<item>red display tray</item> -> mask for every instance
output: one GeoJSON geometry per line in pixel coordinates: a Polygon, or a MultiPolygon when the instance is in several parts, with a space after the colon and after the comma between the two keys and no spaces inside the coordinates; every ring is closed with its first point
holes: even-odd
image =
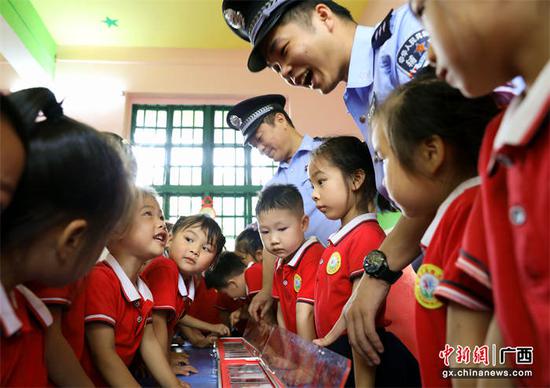
{"type": "Polygon", "coordinates": [[[268,325],[249,324],[245,332],[245,338],[235,337],[222,338],[217,341],[215,348],[218,359],[219,386],[224,388],[273,387],[343,387],[350,372],[351,361],[327,349],[319,347],[281,328],[268,325]]]}

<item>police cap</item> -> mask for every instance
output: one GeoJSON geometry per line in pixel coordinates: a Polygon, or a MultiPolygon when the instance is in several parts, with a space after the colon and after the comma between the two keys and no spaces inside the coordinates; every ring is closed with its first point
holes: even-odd
{"type": "Polygon", "coordinates": [[[259,47],[262,41],[276,24],[287,9],[292,5],[304,0],[224,0],[222,4],[222,9],[225,20],[233,32],[243,39],[251,43],[253,47],[252,51],[248,59],[248,69],[253,72],[257,72],[263,70],[266,66],[266,62],[263,56],[259,51],[259,47]]]}
{"type": "Polygon", "coordinates": [[[271,94],[254,97],[243,101],[234,106],[228,113],[227,118],[227,125],[233,129],[241,131],[246,145],[250,140],[262,122],[264,117],[271,113],[278,112],[284,112],[284,108],[286,101],[284,96],[276,94],[271,94]]]}

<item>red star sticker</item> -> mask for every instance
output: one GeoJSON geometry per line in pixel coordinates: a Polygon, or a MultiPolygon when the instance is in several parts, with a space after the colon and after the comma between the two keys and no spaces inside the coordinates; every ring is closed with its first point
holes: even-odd
{"type": "Polygon", "coordinates": [[[423,53],[426,49],[426,48],[424,43],[420,43],[416,45],[415,50],[415,51],[419,53],[423,53]]]}

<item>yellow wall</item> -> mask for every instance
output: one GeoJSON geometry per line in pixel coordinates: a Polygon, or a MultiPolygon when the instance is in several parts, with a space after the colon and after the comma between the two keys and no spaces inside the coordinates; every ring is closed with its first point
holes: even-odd
{"type": "MultiPolygon", "coordinates": [[[[129,132],[129,119],[132,102],[230,104],[255,95],[270,93],[279,93],[285,95],[288,101],[287,108],[298,130],[311,135],[322,136],[337,134],[359,134],[351,118],[347,113],[342,98],[344,84],[326,97],[306,89],[287,86],[277,75],[268,70],[255,74],[249,73],[245,65],[249,49],[234,49],[218,50],[208,49],[152,49],[142,48],[124,49],[91,47],[87,49],[60,46],[58,52],[54,89],[59,99],[63,99],[66,114],[89,124],[101,130],[117,132],[127,137],[129,132]]],[[[392,6],[400,4],[404,0],[375,0],[370,2],[360,23],[372,25],[383,18],[392,6]]],[[[0,90],[8,90],[26,85],[5,61],[0,64],[0,90]]]]}

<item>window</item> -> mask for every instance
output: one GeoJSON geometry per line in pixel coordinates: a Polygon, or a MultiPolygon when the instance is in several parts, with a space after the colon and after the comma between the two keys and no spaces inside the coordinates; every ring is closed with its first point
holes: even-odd
{"type": "Polygon", "coordinates": [[[220,225],[226,237],[228,250],[234,249],[234,239],[254,218],[254,209],[257,199],[257,193],[276,171],[276,165],[268,158],[262,155],[254,148],[244,147],[241,133],[228,127],[226,123],[227,114],[230,107],[218,106],[134,105],[132,115],[132,127],[131,138],[138,166],[137,182],[141,185],[152,185],[159,192],[161,205],[168,221],[174,222],[181,216],[195,214],[200,211],[205,196],[212,197],[216,220],[220,225]]]}

